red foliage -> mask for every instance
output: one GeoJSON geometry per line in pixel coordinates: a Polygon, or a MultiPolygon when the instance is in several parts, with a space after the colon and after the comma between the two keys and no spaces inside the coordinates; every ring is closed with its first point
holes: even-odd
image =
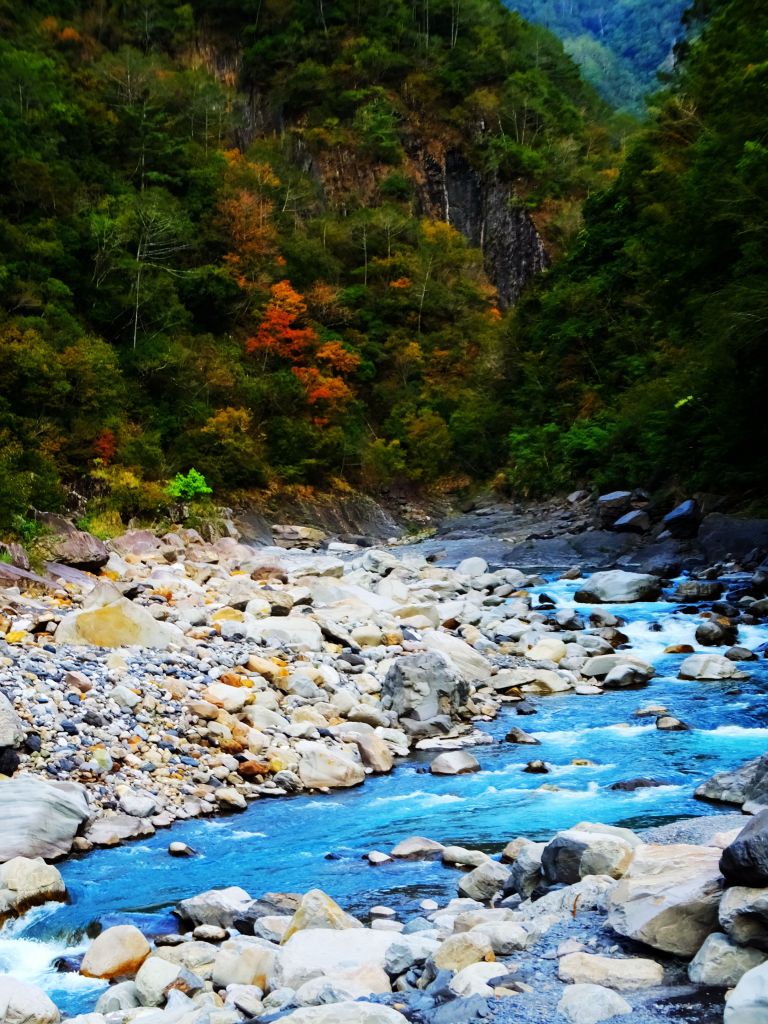
{"type": "Polygon", "coordinates": [[[109,428],[104,428],[94,440],[93,449],[95,457],[101,460],[105,465],[109,465],[113,460],[117,450],[117,440],[113,431],[109,428]]]}

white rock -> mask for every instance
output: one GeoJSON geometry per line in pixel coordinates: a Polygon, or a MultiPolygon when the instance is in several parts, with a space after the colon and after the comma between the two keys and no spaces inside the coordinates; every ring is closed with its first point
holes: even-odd
{"type": "Polygon", "coordinates": [[[456,973],[452,979],[449,986],[456,995],[463,997],[478,995],[484,997],[493,996],[493,990],[488,983],[492,978],[504,975],[508,971],[502,966],[495,963],[478,962],[467,966],[456,973]]]}
{"type": "Polygon", "coordinates": [[[90,815],[85,789],[77,783],[53,783],[29,776],[17,776],[12,779],[0,780],[0,863],[18,856],[52,859],[70,853],[73,838],[79,827],[90,815]]]}
{"type": "Polygon", "coordinates": [[[0,1020],[5,1024],[58,1024],[60,1017],[59,1010],[44,992],[32,985],[7,975],[0,975],[0,1020]]]}
{"type": "Polygon", "coordinates": [[[744,974],[727,1000],[724,1015],[724,1024],[764,1024],[768,1018],[768,962],[752,969],[744,974]]]}
{"type": "Polygon", "coordinates": [[[595,1024],[615,1017],[632,1013],[632,1007],[617,993],[600,985],[590,984],[575,984],[568,987],[557,1005],[557,1010],[572,1024],[595,1024]]]}
{"type": "Polygon", "coordinates": [[[261,638],[274,645],[284,645],[294,650],[314,652],[323,650],[323,640],[320,626],[314,620],[298,615],[283,616],[269,617],[259,620],[255,623],[252,631],[255,638],[261,638]]]}
{"type": "Polygon", "coordinates": [[[568,982],[598,984],[622,991],[628,991],[657,986],[662,983],[664,972],[662,966],[651,960],[642,958],[629,958],[621,959],[580,952],[566,954],[559,960],[558,975],[561,980],[568,982]]]}
{"type": "Polygon", "coordinates": [[[430,773],[437,775],[459,775],[472,773],[480,771],[480,764],[474,756],[465,751],[449,751],[435,757],[430,766],[430,773]]]}
{"type": "Polygon", "coordinates": [[[347,787],[357,785],[364,781],[365,771],[362,765],[320,742],[308,741],[301,741],[296,748],[301,758],[298,771],[299,776],[306,787],[315,789],[347,787]]]}
{"type": "Polygon", "coordinates": [[[356,1001],[354,1002],[343,1002],[327,1005],[304,1007],[289,1014],[281,1019],[281,1024],[409,1024],[404,1016],[390,1007],[356,1001]]]}
{"type": "Polygon", "coordinates": [[[717,654],[693,654],[684,660],[679,668],[679,679],[692,679],[715,680],[731,678],[745,678],[745,674],[738,669],[737,663],[717,654]]]}

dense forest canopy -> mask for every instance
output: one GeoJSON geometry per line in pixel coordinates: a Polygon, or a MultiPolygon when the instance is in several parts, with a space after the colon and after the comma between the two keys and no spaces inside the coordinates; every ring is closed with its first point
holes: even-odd
{"type": "Polygon", "coordinates": [[[585,207],[585,226],[566,257],[521,304],[510,334],[508,389],[516,396],[516,422],[511,433],[512,482],[523,489],[547,492],[580,477],[610,484],[657,484],[668,481],[715,491],[765,496],[768,437],[764,404],[767,385],[768,273],[768,61],[768,8],[755,0],[700,2],[688,16],[694,30],[671,87],[656,97],[649,122],[633,142],[619,176],[609,189],[591,197],[585,207]]]}
{"type": "Polygon", "coordinates": [[[658,87],[658,72],[673,70],[673,46],[682,36],[681,18],[688,4],[685,0],[507,0],[508,6],[529,20],[546,26],[563,40],[566,50],[578,63],[585,78],[616,108],[642,113],[644,95],[658,87]]]}
{"type": "Polygon", "coordinates": [[[603,124],[605,111],[554,37],[506,10],[500,1],[309,0],[76,2],[41,0],[24,6],[5,0],[0,5],[0,238],[0,526],[8,530],[31,506],[56,507],[69,484],[107,498],[124,517],[151,512],[165,501],[164,480],[195,465],[217,492],[281,482],[326,483],[335,476],[374,488],[396,479],[427,482],[446,474],[487,477],[503,462],[509,411],[497,386],[505,317],[479,254],[456,229],[425,208],[417,193],[427,157],[437,166],[446,150],[459,149],[474,173],[505,181],[522,210],[542,212],[543,229],[560,246],[575,224],[580,201],[614,166],[618,155],[603,124]]]}

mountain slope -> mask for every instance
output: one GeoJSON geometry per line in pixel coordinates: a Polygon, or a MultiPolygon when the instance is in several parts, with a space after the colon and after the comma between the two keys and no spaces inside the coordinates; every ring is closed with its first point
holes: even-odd
{"type": "Polygon", "coordinates": [[[546,491],[588,478],[602,486],[648,486],[671,481],[720,493],[730,490],[765,496],[768,437],[764,405],[768,376],[765,349],[768,326],[768,273],[764,256],[768,239],[768,148],[768,66],[765,56],[768,10],[750,0],[707,0],[698,4],[693,14],[710,18],[697,28],[672,87],[662,95],[646,130],[635,140],[614,186],[587,203],[584,230],[568,255],[523,301],[508,340],[509,389],[518,397],[520,411],[511,435],[511,478],[519,489],[546,491]]]}
{"type": "Polygon", "coordinates": [[[681,17],[688,4],[687,0],[532,0],[507,0],[509,6],[530,21],[544,25],[563,40],[566,50],[578,63],[586,80],[615,108],[637,112],[642,111],[644,94],[658,89],[657,73],[660,69],[671,70],[673,45],[682,35],[681,17]]]}
{"type": "Polygon", "coordinates": [[[501,461],[509,408],[495,385],[506,307],[576,225],[581,200],[615,163],[600,104],[554,37],[506,10],[498,0],[465,0],[422,3],[295,0],[153,2],[0,4],[0,172],[9,186],[0,197],[0,529],[23,523],[28,506],[54,507],[71,484],[114,516],[153,515],[167,503],[164,480],[195,465],[218,492],[282,482],[325,483],[335,475],[375,488],[397,479],[428,481],[447,474],[485,476],[501,461]]]}

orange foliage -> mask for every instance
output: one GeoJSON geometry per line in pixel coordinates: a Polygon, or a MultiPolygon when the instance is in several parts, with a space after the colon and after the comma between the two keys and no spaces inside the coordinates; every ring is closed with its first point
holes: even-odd
{"type": "Polygon", "coordinates": [[[47,33],[53,33],[58,31],[58,19],[53,16],[47,16],[40,22],[40,28],[47,33]]]}
{"type": "Polygon", "coordinates": [[[360,357],[344,348],[340,341],[330,341],[323,344],[316,353],[317,360],[325,362],[332,368],[340,373],[350,373],[357,369],[360,363],[360,357]]]}
{"type": "Polygon", "coordinates": [[[314,405],[320,402],[325,402],[332,406],[343,404],[352,397],[352,392],[346,383],[338,377],[326,377],[316,367],[293,367],[292,371],[297,378],[305,387],[307,391],[307,401],[309,405],[314,405]]]}
{"type": "Polygon", "coordinates": [[[104,464],[109,465],[113,459],[117,450],[117,440],[113,431],[109,428],[104,428],[94,440],[93,449],[95,457],[101,460],[104,464]]]}
{"type": "Polygon", "coordinates": [[[412,283],[411,279],[404,276],[390,282],[390,287],[397,289],[405,289],[410,287],[412,283]]]}
{"type": "Polygon", "coordinates": [[[79,32],[74,28],[70,26],[66,27],[60,32],[58,37],[61,42],[71,42],[78,43],[82,42],[82,38],[79,32]]]}
{"type": "Polygon", "coordinates": [[[271,299],[267,306],[264,318],[255,336],[248,339],[245,344],[247,355],[261,351],[266,355],[270,354],[296,362],[300,360],[317,340],[316,332],[310,327],[303,328],[295,326],[296,320],[306,312],[306,304],[300,294],[285,280],[271,286],[271,299]]]}

